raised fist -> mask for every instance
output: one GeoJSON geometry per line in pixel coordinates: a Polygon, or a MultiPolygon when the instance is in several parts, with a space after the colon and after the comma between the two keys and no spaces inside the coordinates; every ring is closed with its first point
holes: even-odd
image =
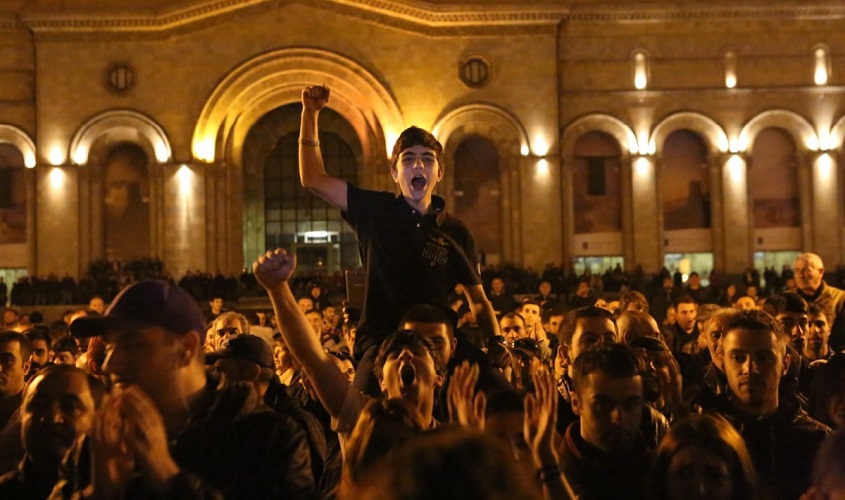
{"type": "Polygon", "coordinates": [[[305,109],[314,112],[318,112],[328,103],[330,92],[329,88],[323,85],[321,86],[309,86],[304,88],[302,92],[302,102],[305,109]]]}
{"type": "Polygon", "coordinates": [[[256,260],[253,264],[253,272],[255,277],[260,284],[266,288],[274,288],[290,279],[296,267],[296,257],[287,253],[284,249],[279,248],[267,252],[256,260]]]}

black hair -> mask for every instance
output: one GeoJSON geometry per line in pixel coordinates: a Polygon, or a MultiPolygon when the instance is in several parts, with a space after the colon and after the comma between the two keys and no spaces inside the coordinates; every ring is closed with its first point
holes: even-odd
{"type": "Polygon", "coordinates": [[[575,360],[573,366],[573,385],[576,390],[580,390],[589,375],[596,372],[602,372],[613,378],[632,378],[644,372],[644,367],[642,361],[627,344],[615,343],[610,344],[599,344],[584,351],[575,360]]]}
{"type": "Polygon", "coordinates": [[[415,126],[411,126],[403,131],[395,143],[392,152],[390,162],[391,168],[395,168],[401,152],[414,146],[422,146],[434,150],[439,167],[442,169],[444,165],[443,160],[443,147],[439,141],[429,132],[421,128],[415,126]]]}
{"type": "Polygon", "coordinates": [[[809,305],[801,296],[793,292],[783,292],[777,293],[766,299],[762,307],[762,310],[774,317],[783,313],[788,313],[809,314],[809,305]]]}
{"type": "Polygon", "coordinates": [[[404,328],[405,323],[434,323],[446,325],[448,334],[450,341],[454,339],[454,331],[457,318],[454,317],[455,312],[450,309],[448,311],[443,308],[428,304],[417,304],[410,307],[403,315],[399,323],[398,328],[404,328]]]}
{"type": "Polygon", "coordinates": [[[616,321],[614,315],[608,310],[594,306],[586,306],[569,312],[566,317],[564,322],[561,327],[559,337],[561,345],[570,345],[576,329],[579,320],[586,318],[600,318],[607,319],[612,322],[614,326],[614,331],[616,328],[616,321]]]}
{"type": "Polygon", "coordinates": [[[20,350],[22,361],[22,363],[27,363],[32,353],[32,347],[31,342],[27,336],[16,331],[12,330],[4,330],[0,332],[0,344],[4,344],[10,342],[18,342],[20,346],[20,350]]]}
{"type": "Polygon", "coordinates": [[[383,368],[385,363],[390,355],[399,353],[406,347],[422,347],[426,349],[434,361],[435,368],[435,372],[440,375],[445,374],[446,366],[439,353],[429,339],[421,334],[413,330],[398,330],[387,337],[381,344],[377,355],[375,359],[373,369],[375,374],[380,382],[383,378],[383,368]]]}

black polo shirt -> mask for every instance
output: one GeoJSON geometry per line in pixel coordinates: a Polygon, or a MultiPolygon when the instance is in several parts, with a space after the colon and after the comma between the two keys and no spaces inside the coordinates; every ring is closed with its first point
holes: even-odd
{"type": "Polygon", "coordinates": [[[401,317],[410,306],[423,303],[448,307],[448,297],[458,282],[468,286],[481,284],[477,267],[475,247],[471,234],[460,220],[446,212],[444,199],[434,195],[430,212],[422,215],[407,203],[403,196],[390,193],[366,190],[348,183],[347,198],[347,210],[341,214],[357,235],[361,259],[366,271],[364,304],[354,347],[355,357],[360,358],[369,346],[378,345],[389,334],[396,330],[401,317]]]}

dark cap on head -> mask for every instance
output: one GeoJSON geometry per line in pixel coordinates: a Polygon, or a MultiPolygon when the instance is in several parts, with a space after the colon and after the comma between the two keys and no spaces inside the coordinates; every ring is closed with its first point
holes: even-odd
{"type": "Polygon", "coordinates": [[[250,334],[240,334],[229,340],[228,344],[223,350],[212,353],[206,355],[206,364],[213,364],[216,360],[226,358],[233,358],[242,360],[257,364],[263,367],[272,369],[276,366],[274,364],[273,354],[267,342],[261,338],[250,334]]]}
{"type": "Polygon", "coordinates": [[[71,334],[78,338],[98,336],[110,330],[156,326],[181,334],[191,331],[197,331],[201,337],[205,337],[205,325],[204,318],[194,298],[182,288],[161,280],[143,280],[127,286],[115,298],[103,316],[90,316],[77,318],[70,326],[71,334]]]}

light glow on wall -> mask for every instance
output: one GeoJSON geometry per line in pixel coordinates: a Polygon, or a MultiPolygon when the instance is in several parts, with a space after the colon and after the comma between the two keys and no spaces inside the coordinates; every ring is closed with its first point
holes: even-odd
{"type": "Polygon", "coordinates": [[[89,151],[87,145],[80,144],[72,154],[72,160],[74,164],[79,165],[83,165],[87,163],[89,151]]]}
{"type": "Polygon", "coordinates": [[[725,55],[725,82],[726,88],[731,89],[735,88],[737,84],[736,65],[736,53],[733,51],[728,51],[725,55]]]}
{"type": "Polygon", "coordinates": [[[163,140],[157,139],[153,141],[154,154],[158,163],[165,163],[169,161],[171,154],[169,147],[163,140]]]}
{"type": "Polygon", "coordinates": [[[833,161],[831,157],[828,153],[821,154],[816,162],[817,170],[816,169],[818,179],[822,185],[826,185],[832,181],[833,167],[833,161]]]}
{"type": "Polygon", "coordinates": [[[522,156],[528,156],[530,153],[530,149],[527,143],[520,146],[520,152],[522,156]]]}
{"type": "Polygon", "coordinates": [[[823,85],[827,84],[829,77],[829,67],[827,50],[823,47],[817,47],[814,52],[815,62],[814,79],[815,85],[823,85]]]}
{"type": "Polygon", "coordinates": [[[386,150],[388,161],[391,157],[393,148],[401,133],[391,129],[386,129],[385,134],[386,150]]]}
{"type": "Polygon", "coordinates": [[[544,159],[539,159],[536,164],[536,173],[538,177],[544,178],[548,178],[550,174],[550,165],[548,161],[544,159]]]}
{"type": "Polygon", "coordinates": [[[184,197],[188,198],[192,192],[193,177],[193,173],[190,168],[186,165],[182,165],[177,173],[179,189],[180,194],[184,197]]]}
{"type": "Polygon", "coordinates": [[[743,182],[746,177],[744,160],[740,156],[735,154],[728,159],[727,168],[730,180],[733,185],[736,186],[743,182]]]}
{"type": "Polygon", "coordinates": [[[32,152],[28,151],[24,153],[24,164],[26,168],[30,168],[30,169],[35,167],[37,162],[35,154],[32,152]]]}
{"type": "Polygon", "coordinates": [[[651,163],[648,159],[643,157],[639,157],[634,160],[634,171],[636,176],[640,178],[646,178],[651,176],[652,167],[651,163]]]}
{"type": "Polygon", "coordinates": [[[53,146],[50,150],[48,156],[48,160],[50,164],[56,166],[64,164],[65,160],[65,152],[61,147],[57,146],[53,146]]]}
{"type": "Polygon", "coordinates": [[[49,182],[50,188],[54,191],[62,192],[65,185],[66,176],[64,171],[60,168],[52,168],[49,174],[49,182]]]}
{"type": "Polygon", "coordinates": [[[197,160],[208,163],[214,162],[215,156],[215,145],[213,140],[206,138],[195,142],[193,146],[193,155],[197,160]]]}
{"type": "Polygon", "coordinates": [[[641,90],[646,89],[648,82],[648,75],[647,58],[645,52],[639,51],[634,54],[634,58],[633,62],[634,66],[634,85],[636,89],[641,90]]]}
{"type": "Polygon", "coordinates": [[[535,156],[545,156],[549,151],[551,146],[544,136],[540,134],[538,134],[534,137],[532,149],[535,156]]]}

